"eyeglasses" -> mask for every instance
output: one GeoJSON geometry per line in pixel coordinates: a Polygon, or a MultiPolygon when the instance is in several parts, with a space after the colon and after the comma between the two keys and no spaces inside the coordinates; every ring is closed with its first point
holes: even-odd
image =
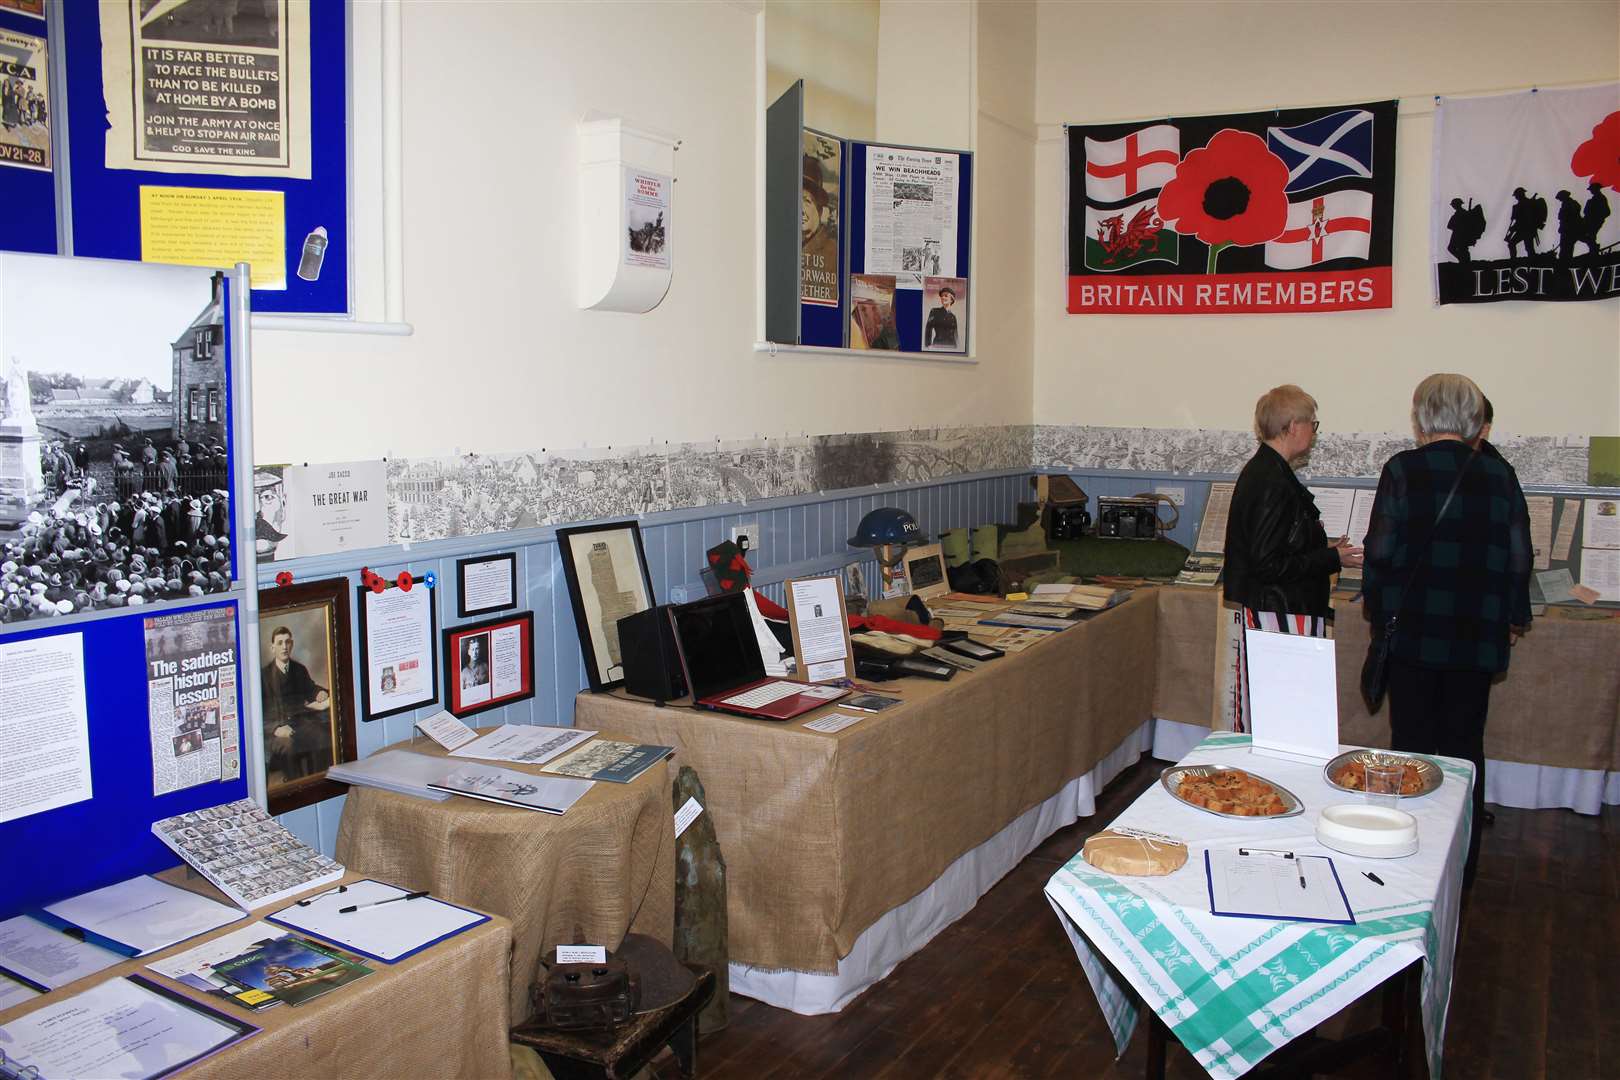
{"type": "Polygon", "coordinates": [[[1314,434],[1320,430],[1320,420],[1315,420],[1305,421],[1301,420],[1295,422],[1302,423],[1309,423],[1314,434]]]}

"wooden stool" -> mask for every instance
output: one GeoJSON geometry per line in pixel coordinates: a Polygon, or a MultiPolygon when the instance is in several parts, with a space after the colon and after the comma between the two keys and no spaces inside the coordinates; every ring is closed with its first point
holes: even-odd
{"type": "Polygon", "coordinates": [[[683,997],[663,1008],[637,1015],[612,1030],[600,1032],[571,1032],[542,1027],[529,1020],[510,1031],[511,1042],[534,1048],[557,1080],[628,1080],[654,1059],[667,1044],[678,1059],[683,1080],[691,1080],[696,1076],[697,1016],[715,993],[715,974],[708,967],[693,967],[697,977],[693,986],[683,997]]]}

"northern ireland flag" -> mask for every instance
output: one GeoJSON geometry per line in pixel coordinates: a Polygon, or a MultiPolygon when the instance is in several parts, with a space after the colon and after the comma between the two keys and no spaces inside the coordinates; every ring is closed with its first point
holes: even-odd
{"type": "Polygon", "coordinates": [[[1264,262],[1269,267],[1281,270],[1301,269],[1339,258],[1368,259],[1372,229],[1373,194],[1367,191],[1343,190],[1297,201],[1290,201],[1285,229],[1279,237],[1265,245],[1264,262]]]}
{"type": "Polygon", "coordinates": [[[1107,141],[1085,138],[1085,191],[1088,201],[1103,203],[1119,202],[1162,187],[1174,174],[1180,159],[1180,132],[1176,126],[1158,123],[1133,132],[1120,139],[1107,141]]]}
{"type": "Polygon", "coordinates": [[[1340,111],[1293,127],[1267,127],[1267,146],[1289,169],[1286,191],[1290,193],[1309,190],[1332,180],[1349,177],[1367,180],[1373,176],[1373,151],[1374,117],[1370,111],[1357,109],[1340,111]]]}

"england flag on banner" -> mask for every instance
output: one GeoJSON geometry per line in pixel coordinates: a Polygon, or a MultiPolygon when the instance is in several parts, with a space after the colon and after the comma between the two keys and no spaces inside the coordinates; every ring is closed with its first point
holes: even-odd
{"type": "Polygon", "coordinates": [[[1373,114],[1365,110],[1345,110],[1302,124],[1290,127],[1267,127],[1267,147],[1282,160],[1289,170],[1285,190],[1291,193],[1308,190],[1341,177],[1369,179],[1373,176],[1373,114]]]}
{"type": "Polygon", "coordinates": [[[1088,200],[1101,203],[1112,203],[1135,198],[1141,193],[1160,188],[1174,175],[1180,159],[1180,132],[1176,126],[1165,124],[1157,124],[1135,131],[1118,140],[1104,141],[1085,138],[1085,192],[1088,200]]]}
{"type": "Polygon", "coordinates": [[[1373,208],[1373,193],[1359,190],[1343,190],[1289,203],[1287,223],[1279,238],[1265,244],[1265,265],[1278,270],[1301,269],[1333,259],[1349,257],[1367,259],[1370,249],[1373,208]]]}

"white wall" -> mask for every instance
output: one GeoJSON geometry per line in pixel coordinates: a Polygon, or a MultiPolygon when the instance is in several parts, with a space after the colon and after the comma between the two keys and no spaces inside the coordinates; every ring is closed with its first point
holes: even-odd
{"type": "Polygon", "coordinates": [[[1031,362],[1027,334],[982,343],[978,366],[906,360],[756,354],[755,218],[756,14],[747,3],[514,3],[465,1],[403,4],[405,316],[417,330],[406,338],[269,331],[255,333],[255,457],[262,463],[601,446],[957,425],[1028,423],[1031,362]],[[675,271],[671,293],[657,310],[641,316],[578,311],[574,306],[575,123],[591,108],[681,137],[672,242],[675,271]]]}
{"type": "Polygon", "coordinates": [[[772,103],[798,79],[805,80],[805,125],[849,139],[871,140],[876,132],[879,0],[841,0],[833,4],[820,0],[767,0],[765,6],[767,67],[765,100],[772,103]]]}
{"type": "Polygon", "coordinates": [[[1521,434],[1620,434],[1620,303],[1433,307],[1427,245],[1433,95],[1611,80],[1620,75],[1620,4],[1544,2],[1533,4],[1407,2],[1395,3],[1039,3],[1036,106],[1041,138],[1035,160],[1035,422],[1248,430],[1256,397],[1278,382],[1299,382],[1318,399],[1325,428],[1340,431],[1404,431],[1411,390],[1422,376],[1437,370],[1459,370],[1477,379],[1494,400],[1499,431],[1521,434]],[[1068,316],[1064,311],[1064,124],[1397,98],[1403,99],[1398,132],[1394,308],[1379,312],[1270,316],[1068,316]]]}

